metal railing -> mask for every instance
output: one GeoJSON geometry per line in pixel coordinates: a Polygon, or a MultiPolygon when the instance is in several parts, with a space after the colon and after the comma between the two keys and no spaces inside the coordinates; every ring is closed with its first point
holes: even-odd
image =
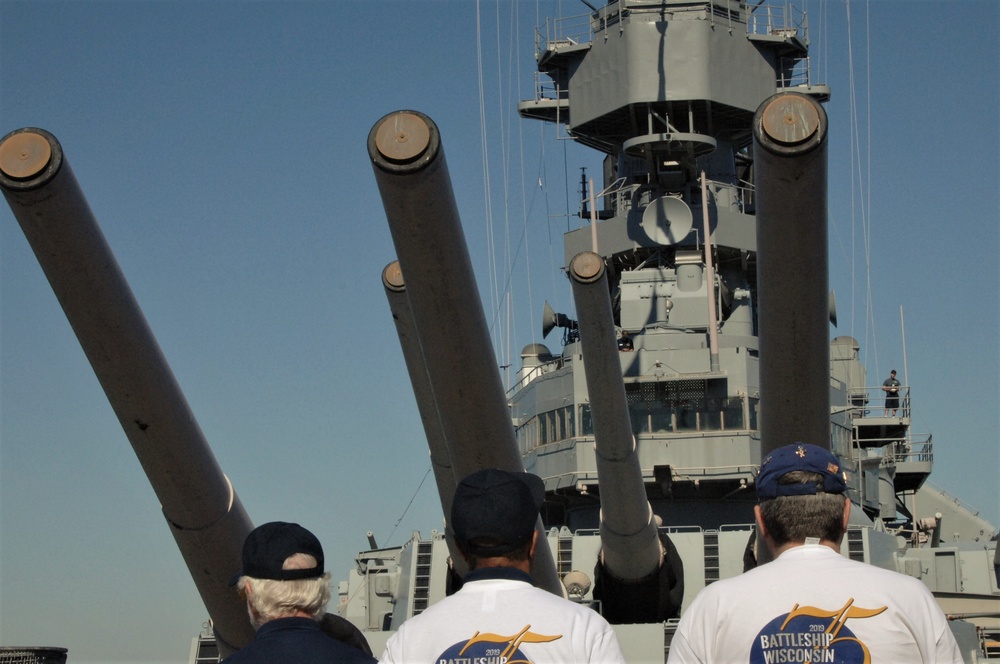
{"type": "MultiPolygon", "coordinates": [[[[652,190],[648,184],[635,182],[625,177],[621,177],[595,196],[595,200],[603,199],[611,204],[604,206],[620,216],[632,209],[648,204],[652,190]]],[[[754,192],[753,184],[741,181],[735,184],[714,180],[706,180],[710,195],[718,207],[727,208],[733,207],[743,213],[749,213],[753,210],[754,192]]],[[[696,196],[698,189],[695,183],[687,184],[682,200],[692,201],[694,206],[700,206],[700,196],[696,196]]],[[[589,196],[580,200],[580,210],[589,210],[590,200],[589,196]]]]}
{"type": "Polygon", "coordinates": [[[808,30],[808,17],[805,11],[785,0],[767,0],[747,13],[733,9],[732,3],[718,3],[708,0],[685,2],[676,1],[667,3],[630,0],[618,0],[595,12],[555,18],[547,18],[544,25],[535,29],[535,53],[537,57],[552,45],[570,45],[587,44],[613,26],[618,26],[619,31],[626,29],[621,19],[633,12],[652,11],[660,12],[664,5],[675,11],[706,9],[706,19],[713,23],[720,22],[732,29],[745,21],[748,34],[780,36],[799,36],[805,40],[808,30]]]}
{"type": "Polygon", "coordinates": [[[786,2],[767,2],[754,9],[747,19],[747,29],[749,34],[766,35],[792,36],[797,35],[806,36],[808,27],[806,11],[786,2]]]}
{"type": "Polygon", "coordinates": [[[536,57],[551,44],[562,44],[573,45],[590,43],[593,38],[590,13],[565,17],[547,18],[544,25],[544,35],[541,28],[536,28],[535,39],[536,57]]]}
{"type": "Polygon", "coordinates": [[[534,99],[536,102],[546,100],[551,101],[564,100],[568,99],[568,90],[559,88],[555,83],[548,79],[542,72],[536,71],[534,74],[534,99]]]}
{"type": "MultiPolygon", "coordinates": [[[[796,38],[804,44],[808,43],[808,13],[786,0],[766,0],[747,14],[733,9],[732,3],[717,3],[710,0],[701,1],[660,3],[638,0],[618,0],[595,12],[547,19],[543,25],[535,28],[535,56],[537,60],[546,51],[592,43],[600,34],[606,37],[613,26],[620,32],[626,30],[627,22],[622,19],[634,12],[659,10],[665,5],[674,11],[703,8],[707,19],[713,24],[720,23],[731,31],[744,24],[748,35],[763,35],[774,37],[796,38]]],[[[800,58],[793,56],[783,60],[778,72],[784,72],[777,82],[777,88],[788,88],[811,85],[811,63],[809,57],[800,58]]],[[[541,72],[535,72],[534,84],[536,100],[565,100],[569,92],[543,81],[541,72]]]]}
{"type": "Polygon", "coordinates": [[[909,462],[933,463],[933,453],[932,436],[928,434],[918,434],[919,438],[912,437],[902,441],[898,440],[888,441],[884,449],[883,465],[896,465],[909,462]]]}
{"type": "Polygon", "coordinates": [[[0,663],[5,664],[62,664],[67,661],[67,649],[59,647],[0,647],[0,663]]]}
{"type": "Polygon", "coordinates": [[[847,410],[852,418],[895,417],[906,418],[910,417],[910,388],[906,385],[899,385],[898,390],[898,407],[894,409],[885,409],[886,399],[890,396],[880,385],[867,387],[855,388],[850,391],[848,398],[850,403],[847,410]],[[887,410],[895,410],[895,415],[889,415],[887,410]]]}
{"type": "MultiPolygon", "coordinates": [[[[804,44],[808,44],[808,16],[805,11],[788,2],[763,3],[747,18],[747,30],[749,35],[764,35],[774,37],[796,38],[804,44]]],[[[778,88],[789,88],[799,86],[809,86],[811,79],[811,62],[809,58],[793,57],[789,59],[782,58],[782,65],[778,70],[787,73],[778,80],[778,88]]]]}

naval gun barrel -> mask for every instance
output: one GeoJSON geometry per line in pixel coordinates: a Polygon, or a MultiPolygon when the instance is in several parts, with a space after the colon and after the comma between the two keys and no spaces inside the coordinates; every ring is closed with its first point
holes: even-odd
{"type": "MultiPolygon", "coordinates": [[[[482,468],[497,468],[514,472],[524,472],[496,359],[491,343],[457,207],[438,128],[428,116],[415,111],[397,111],[382,118],[373,126],[368,139],[368,151],[406,287],[406,293],[431,391],[456,480],[482,468]]],[[[539,544],[532,573],[537,586],[564,595],[549,548],[541,545],[545,537],[540,518],[538,522],[539,544]]]]}
{"type": "Polygon", "coordinates": [[[806,95],[789,92],[772,96],[761,104],[754,119],[754,160],[757,207],[756,220],[760,366],[760,425],[763,455],[780,446],[800,441],[830,449],[829,316],[827,230],[827,115],[819,103],[806,95]]]}
{"type": "Polygon", "coordinates": [[[223,651],[241,647],[252,641],[253,632],[243,603],[227,582],[240,566],[240,550],[252,524],[227,477],[221,471],[93,215],[58,141],[48,132],[32,127],[10,133],[0,141],[0,188],[49,281],[160,502],[166,520],[211,617],[223,651]]]}
{"type": "Polygon", "coordinates": [[[665,550],[674,551],[668,538],[661,544],[653,511],[648,501],[634,434],[629,414],[604,260],[595,252],[582,252],[571,259],[569,272],[575,302],[594,432],[596,464],[599,478],[601,555],[599,562],[600,591],[595,586],[595,596],[601,595],[604,616],[614,623],[656,621],[674,617],[679,606],[679,556],[665,557],[665,550]]]}
{"type": "MultiPolygon", "coordinates": [[[[444,516],[450,515],[452,502],[457,483],[456,477],[435,402],[427,371],[406,293],[406,288],[399,262],[395,260],[383,269],[382,281],[399,340],[428,444],[432,468],[444,516]]],[[[456,547],[450,527],[445,532],[455,571],[460,577],[468,570],[456,547]]]]}

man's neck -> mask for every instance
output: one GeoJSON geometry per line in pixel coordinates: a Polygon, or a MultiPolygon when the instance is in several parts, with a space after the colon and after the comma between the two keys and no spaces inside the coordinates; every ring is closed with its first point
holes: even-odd
{"type": "Polygon", "coordinates": [[[531,567],[531,560],[514,560],[504,557],[495,557],[491,558],[482,558],[477,561],[476,565],[476,569],[500,568],[510,568],[517,569],[525,573],[530,575],[531,567]]]}
{"type": "Polygon", "coordinates": [[[806,544],[816,544],[825,546],[840,554],[840,543],[824,539],[809,538],[809,539],[802,541],[789,542],[777,547],[771,546],[772,558],[776,558],[789,549],[800,547],[806,544]]]}
{"type": "MultiPolygon", "coordinates": [[[[278,620],[290,618],[303,618],[314,619],[312,615],[302,610],[295,610],[295,611],[280,615],[269,620],[260,622],[261,625],[278,620]]],[[[259,621],[260,617],[258,613],[257,617],[259,621]]]]}
{"type": "Polygon", "coordinates": [[[513,566],[507,566],[505,567],[479,567],[468,572],[464,577],[464,582],[468,583],[487,580],[502,580],[521,581],[531,584],[531,578],[529,574],[513,566]]]}

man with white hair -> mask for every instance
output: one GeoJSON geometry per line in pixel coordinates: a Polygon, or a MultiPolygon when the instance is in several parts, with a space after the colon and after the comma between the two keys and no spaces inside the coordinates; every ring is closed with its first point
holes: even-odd
{"type": "Polygon", "coordinates": [[[246,601],[248,613],[256,632],[253,642],[224,660],[228,664],[248,664],[285,662],[299,664],[317,664],[335,662],[351,664],[374,664],[375,660],[367,653],[325,634],[320,625],[330,598],[330,574],[324,572],[324,557],[321,545],[312,533],[295,523],[271,522],[258,527],[247,536],[242,553],[242,569],[235,584],[246,601]]]}

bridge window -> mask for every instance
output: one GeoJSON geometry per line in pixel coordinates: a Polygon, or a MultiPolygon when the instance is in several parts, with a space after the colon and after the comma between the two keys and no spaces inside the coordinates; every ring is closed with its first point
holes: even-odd
{"type": "MultiPolygon", "coordinates": [[[[757,430],[758,399],[744,396],[706,397],[703,391],[704,381],[687,381],[693,385],[684,386],[677,383],[654,383],[625,385],[632,429],[635,434],[661,434],[712,431],[757,430]]],[[[590,404],[580,404],[579,409],[579,426],[576,426],[575,408],[568,406],[541,413],[516,429],[517,443],[522,454],[543,445],[560,441],[577,436],[594,436],[594,430],[590,404]]]]}
{"type": "MultiPolygon", "coordinates": [[[[561,441],[574,435],[574,410],[572,406],[567,406],[538,414],[516,429],[516,437],[519,449],[522,454],[545,444],[561,441]]],[[[589,422],[589,409],[587,419],[589,422]]]]}
{"type": "Polygon", "coordinates": [[[626,392],[633,430],[636,434],[737,430],[756,429],[756,401],[740,396],[715,397],[706,394],[707,381],[677,381],[666,383],[638,383],[626,385],[626,392]]]}

